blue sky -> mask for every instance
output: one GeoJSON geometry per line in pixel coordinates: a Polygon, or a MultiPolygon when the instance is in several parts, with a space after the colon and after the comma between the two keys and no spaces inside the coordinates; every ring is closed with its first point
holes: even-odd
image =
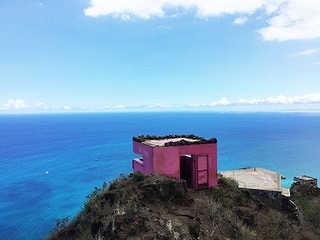
{"type": "Polygon", "coordinates": [[[303,110],[320,110],[320,2],[312,0],[227,0],[156,0],[46,0],[2,0],[0,4],[0,113],[15,112],[111,111],[154,110],[278,110],[296,109],[303,110]]]}

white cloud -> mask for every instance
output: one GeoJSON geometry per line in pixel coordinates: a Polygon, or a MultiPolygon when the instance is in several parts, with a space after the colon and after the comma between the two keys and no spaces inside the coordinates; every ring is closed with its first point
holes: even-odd
{"type": "Polygon", "coordinates": [[[5,110],[23,110],[27,108],[28,107],[25,101],[26,100],[20,99],[7,99],[7,101],[4,105],[2,109],[5,110]]]}
{"type": "Polygon", "coordinates": [[[41,107],[45,104],[43,102],[39,102],[37,103],[36,104],[37,107],[41,107]]]}
{"type": "Polygon", "coordinates": [[[212,16],[219,16],[223,14],[229,14],[244,13],[251,14],[263,6],[266,0],[244,0],[240,1],[236,0],[210,0],[212,1],[204,0],[159,0],[155,1],[147,0],[91,0],[90,6],[84,10],[85,15],[95,17],[109,15],[126,20],[132,19],[134,17],[146,19],[153,17],[164,17],[167,9],[173,9],[178,11],[182,9],[187,10],[191,9],[196,11],[198,17],[205,18],[212,16]]]}
{"type": "MultiPolygon", "coordinates": [[[[125,20],[130,20],[136,18],[146,19],[168,17],[167,10],[170,10],[170,16],[176,12],[179,17],[179,12],[193,10],[199,18],[206,18],[224,15],[245,15],[249,16],[253,14],[265,14],[266,20],[268,25],[258,31],[264,40],[271,41],[282,41],[294,39],[314,39],[320,37],[320,0],[241,0],[171,0],[91,0],[89,8],[84,9],[85,15],[93,17],[106,16],[111,16],[125,20]]],[[[237,17],[234,21],[235,24],[244,24],[248,19],[248,17],[237,17]]]]}
{"type": "Polygon", "coordinates": [[[164,14],[163,5],[163,1],[138,0],[91,0],[91,6],[84,10],[85,15],[95,17],[106,15],[112,15],[113,17],[120,18],[124,20],[129,20],[133,17],[137,17],[145,19],[148,19],[152,17],[162,17],[164,14]]]}
{"type": "Polygon", "coordinates": [[[278,11],[278,9],[284,5],[288,0],[268,0],[264,2],[264,6],[265,12],[267,15],[271,15],[278,11]]]}
{"type": "Polygon", "coordinates": [[[255,98],[249,99],[243,98],[236,101],[230,101],[226,96],[209,104],[201,104],[196,101],[188,106],[174,106],[178,108],[185,107],[199,108],[216,107],[237,107],[254,106],[258,110],[264,106],[268,105],[273,106],[278,106],[285,105],[291,108],[295,108],[296,105],[306,106],[309,104],[320,104],[320,92],[316,93],[313,93],[301,95],[293,96],[287,96],[283,95],[266,97],[267,98],[255,98]]]}
{"type": "Polygon", "coordinates": [[[300,52],[300,55],[310,55],[318,53],[319,51],[320,50],[316,49],[312,48],[314,49],[303,50],[305,51],[300,52]]]}
{"type": "Polygon", "coordinates": [[[35,3],[34,2],[34,6],[40,9],[41,8],[45,8],[46,7],[44,3],[40,1],[35,3]]]}
{"type": "Polygon", "coordinates": [[[291,96],[280,95],[261,98],[242,98],[238,100],[232,101],[225,97],[223,97],[208,104],[206,103],[202,104],[196,101],[188,105],[166,105],[159,103],[149,106],[145,105],[133,106],[118,105],[110,106],[104,106],[100,108],[86,107],[75,108],[74,106],[46,106],[43,102],[39,102],[32,105],[27,105],[24,99],[9,99],[0,107],[0,111],[11,112],[9,111],[24,112],[78,112],[111,111],[130,111],[135,110],[174,109],[206,109],[210,108],[215,109],[215,108],[220,109],[221,108],[230,109],[230,107],[235,109],[243,107],[252,107],[257,110],[262,109],[267,106],[275,107],[276,110],[278,106],[284,106],[293,109],[303,108],[309,106],[316,106],[312,104],[320,104],[320,92],[291,96]]]}
{"type": "Polygon", "coordinates": [[[124,105],[120,104],[115,107],[117,109],[123,109],[128,108],[124,105]]]}
{"type": "Polygon", "coordinates": [[[241,99],[237,101],[238,104],[243,105],[256,105],[264,102],[264,100],[262,99],[255,98],[253,99],[241,99]]]}
{"type": "Polygon", "coordinates": [[[220,100],[212,102],[210,105],[213,106],[222,106],[220,105],[224,106],[229,105],[232,103],[225,97],[221,98],[220,100]]]}
{"type": "Polygon", "coordinates": [[[314,39],[320,37],[320,1],[316,0],[284,0],[278,2],[282,2],[277,10],[273,10],[275,14],[268,20],[269,26],[264,28],[259,31],[262,36],[264,40],[272,41],[275,40],[282,41],[294,39],[314,39]]]}
{"type": "Polygon", "coordinates": [[[38,2],[37,5],[41,7],[44,7],[45,6],[43,2],[38,2]]]}
{"type": "Polygon", "coordinates": [[[45,106],[43,102],[40,102],[36,103],[36,108],[41,108],[39,109],[45,108],[45,106]]]}
{"type": "Polygon", "coordinates": [[[314,93],[302,95],[294,96],[287,96],[281,95],[274,97],[263,98],[247,99],[241,99],[236,102],[237,104],[242,105],[248,105],[269,104],[305,104],[320,103],[320,92],[318,93],[314,93]]]}
{"type": "Polygon", "coordinates": [[[316,54],[320,52],[319,49],[311,48],[312,49],[307,49],[297,53],[292,54],[289,56],[303,56],[316,54]]]}
{"type": "Polygon", "coordinates": [[[247,22],[248,18],[244,16],[240,17],[239,17],[234,20],[234,24],[238,25],[242,25],[247,22]]]}

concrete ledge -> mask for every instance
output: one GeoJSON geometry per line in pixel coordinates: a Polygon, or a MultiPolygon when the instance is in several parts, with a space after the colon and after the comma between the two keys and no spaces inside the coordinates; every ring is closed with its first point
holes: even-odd
{"type": "Polygon", "coordinates": [[[239,185],[239,188],[255,189],[260,190],[264,190],[276,192],[282,192],[281,181],[281,176],[279,173],[271,171],[266,169],[260,168],[243,168],[245,169],[240,169],[228,171],[220,172],[222,176],[231,178],[237,181],[239,185]]]}

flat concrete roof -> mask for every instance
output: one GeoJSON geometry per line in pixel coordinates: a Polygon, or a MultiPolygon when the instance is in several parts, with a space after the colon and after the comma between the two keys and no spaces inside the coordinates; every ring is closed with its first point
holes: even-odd
{"type": "Polygon", "coordinates": [[[297,179],[306,181],[310,181],[317,180],[317,179],[310,176],[304,175],[298,177],[294,177],[294,180],[298,180],[297,179]]]}
{"type": "Polygon", "coordinates": [[[151,146],[164,146],[166,143],[171,142],[178,142],[182,140],[189,142],[197,142],[200,140],[198,139],[185,138],[181,137],[179,138],[173,138],[157,139],[149,139],[144,141],[143,143],[144,143],[151,146]]]}
{"type": "Polygon", "coordinates": [[[245,169],[240,169],[228,171],[220,172],[224,177],[228,177],[233,179],[237,181],[239,185],[239,188],[255,189],[260,190],[276,191],[280,192],[282,191],[281,182],[281,176],[279,173],[271,171],[266,169],[260,168],[243,168],[245,169]]]}

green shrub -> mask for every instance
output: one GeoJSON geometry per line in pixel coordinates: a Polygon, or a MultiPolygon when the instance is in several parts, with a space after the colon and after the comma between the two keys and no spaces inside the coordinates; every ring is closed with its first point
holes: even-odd
{"type": "Polygon", "coordinates": [[[66,228],[70,222],[69,219],[70,221],[70,216],[67,216],[61,219],[57,219],[56,221],[56,224],[54,228],[53,229],[50,234],[51,236],[56,235],[60,230],[61,232],[61,230],[66,228]]]}
{"type": "Polygon", "coordinates": [[[213,199],[216,201],[217,201],[224,197],[223,191],[218,187],[213,187],[211,188],[210,188],[212,195],[213,199]]]}
{"type": "Polygon", "coordinates": [[[87,199],[90,199],[97,196],[101,191],[101,189],[96,187],[95,188],[93,191],[93,192],[86,196],[87,199]]]}
{"type": "Polygon", "coordinates": [[[145,179],[145,175],[140,172],[137,172],[130,174],[130,177],[136,181],[139,181],[145,179]]]}
{"type": "Polygon", "coordinates": [[[237,191],[239,190],[238,186],[238,182],[235,180],[231,178],[225,177],[224,177],[220,175],[219,177],[219,181],[230,189],[230,190],[237,191]]]}
{"type": "Polygon", "coordinates": [[[124,174],[119,174],[121,175],[117,178],[109,182],[109,186],[108,189],[111,190],[115,189],[120,186],[123,182],[125,182],[126,179],[127,181],[127,176],[124,174]]]}

